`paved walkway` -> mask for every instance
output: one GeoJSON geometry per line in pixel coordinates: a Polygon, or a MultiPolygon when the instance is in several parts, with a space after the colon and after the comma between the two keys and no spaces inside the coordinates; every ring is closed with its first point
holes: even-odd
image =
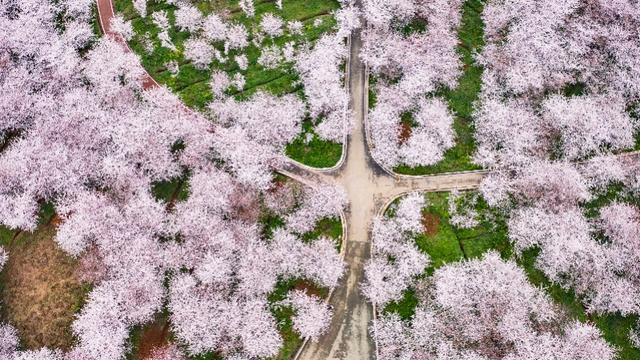
{"type": "MultiPolygon", "coordinates": [[[[114,16],[113,0],[96,0],[97,10],[98,10],[99,24],[103,34],[112,38],[117,42],[120,43],[127,52],[132,52],[124,38],[120,35],[114,32],[111,28],[111,20],[114,16]]],[[[145,69],[143,81],[143,88],[147,89],[159,86],[155,79],[148,74],[145,69]]]]}
{"type": "MultiPolygon", "coordinates": [[[[330,328],[317,342],[306,342],[296,358],[307,360],[342,359],[362,360],[375,358],[375,347],[368,330],[373,318],[373,309],[360,292],[359,285],[363,280],[363,266],[370,256],[370,236],[369,232],[371,221],[390,201],[408,192],[417,191],[427,192],[476,189],[487,172],[479,171],[414,177],[393,175],[381,168],[369,155],[365,126],[368,107],[368,80],[365,67],[359,57],[362,44],[360,34],[355,32],[351,38],[349,73],[350,100],[354,118],[354,128],[345,147],[347,156],[341,166],[328,172],[316,171],[292,162],[287,166],[286,171],[307,181],[331,183],[343,186],[348,195],[350,206],[346,214],[347,235],[344,242],[347,270],[341,283],[334,291],[330,300],[335,312],[330,328]]],[[[114,15],[112,0],[96,0],[101,28],[104,34],[113,38],[122,45],[127,51],[131,51],[123,37],[111,31],[110,22],[114,15]]],[[[144,89],[160,86],[149,74],[145,72],[144,89]]],[[[637,156],[639,152],[631,152],[620,156],[637,156]]]]}
{"type": "MultiPolygon", "coordinates": [[[[346,213],[347,236],[344,243],[345,249],[345,260],[348,268],[340,286],[334,290],[330,301],[335,312],[331,325],[327,333],[316,342],[307,342],[298,355],[299,359],[319,360],[324,359],[374,359],[375,348],[368,331],[373,315],[372,307],[360,293],[359,285],[363,280],[363,266],[370,256],[370,243],[369,228],[373,218],[388,202],[405,193],[413,191],[447,191],[477,188],[485,172],[475,172],[419,177],[393,176],[376,164],[369,155],[366,138],[365,119],[368,108],[368,81],[365,66],[360,60],[359,55],[362,44],[359,33],[354,33],[351,39],[349,75],[350,100],[354,118],[354,127],[348,141],[346,158],[342,166],[330,172],[314,171],[291,162],[285,170],[309,181],[339,184],[347,191],[350,207],[346,213]]],[[[103,33],[121,43],[127,51],[131,51],[123,38],[111,30],[110,21],[114,14],[112,0],[96,0],[100,23],[103,33]]],[[[144,80],[144,88],[150,88],[160,85],[147,73],[144,80]]]]}
{"type": "Polygon", "coordinates": [[[368,331],[373,315],[373,309],[359,291],[359,285],[364,279],[363,268],[370,255],[370,241],[369,230],[372,219],[388,202],[407,192],[416,191],[447,191],[477,188],[485,173],[476,172],[420,177],[391,176],[373,161],[369,154],[366,138],[365,117],[368,109],[367,78],[364,65],[360,60],[359,55],[362,44],[359,32],[351,37],[351,56],[349,80],[350,94],[355,126],[349,138],[346,159],[342,167],[330,173],[312,171],[299,167],[289,170],[312,181],[320,181],[338,184],[344,187],[348,195],[350,206],[346,214],[348,234],[345,243],[345,260],[348,268],[340,285],[334,292],[330,301],[334,308],[335,314],[328,332],[316,342],[308,342],[299,354],[298,359],[312,360],[327,359],[374,359],[375,348],[368,331]]]}

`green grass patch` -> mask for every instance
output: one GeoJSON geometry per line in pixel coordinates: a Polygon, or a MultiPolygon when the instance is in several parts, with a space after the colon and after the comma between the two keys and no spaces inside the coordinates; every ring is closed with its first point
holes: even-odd
{"type": "Polygon", "coordinates": [[[176,201],[183,201],[187,199],[189,195],[188,178],[187,176],[173,178],[168,181],[157,182],[152,185],[152,193],[156,199],[169,203],[176,201]]]}
{"type": "MultiPolygon", "coordinates": [[[[473,54],[481,51],[484,44],[484,25],[480,15],[485,5],[482,0],[467,0],[463,6],[462,23],[458,33],[460,41],[458,50],[463,62],[463,72],[456,89],[444,89],[437,94],[442,96],[447,100],[449,107],[455,114],[453,127],[456,135],[456,145],[445,152],[443,160],[436,164],[429,166],[410,167],[406,166],[398,166],[393,170],[398,173],[409,175],[421,175],[480,169],[480,167],[472,163],[471,157],[476,147],[475,142],[472,116],[473,110],[473,104],[478,98],[481,86],[482,68],[474,63],[473,54]]],[[[375,102],[370,93],[370,104],[375,102]]]]}
{"type": "MultiPolygon", "coordinates": [[[[277,96],[294,93],[304,99],[304,91],[299,82],[299,77],[291,63],[285,63],[275,69],[267,69],[258,64],[260,49],[251,43],[243,52],[248,57],[249,65],[247,69],[240,71],[233,58],[240,53],[235,50],[229,51],[229,60],[225,64],[215,60],[207,70],[196,69],[184,55],[184,44],[191,34],[174,28],[176,6],[151,0],[148,4],[148,13],[165,10],[171,26],[168,36],[177,49],[173,50],[161,47],[158,35],[161,30],[154,25],[151,16],[141,17],[135,11],[131,0],[115,0],[116,12],[131,20],[135,34],[129,44],[133,51],[140,56],[143,66],[158,82],[165,85],[180,97],[187,106],[202,111],[206,111],[206,107],[214,98],[209,85],[212,70],[224,71],[231,76],[238,73],[245,77],[246,83],[242,89],[229,89],[227,94],[239,100],[246,100],[260,90],[277,96]],[[174,76],[168,70],[165,65],[171,61],[177,62],[180,71],[174,76]],[[150,53],[146,47],[150,46],[154,49],[150,53]]],[[[300,20],[304,25],[302,35],[288,35],[265,41],[263,44],[281,47],[288,41],[299,43],[313,43],[324,34],[334,31],[336,22],[332,12],[340,7],[338,0],[283,0],[283,10],[278,9],[274,1],[263,1],[255,3],[255,17],[248,17],[240,10],[237,0],[230,1],[200,1],[195,4],[203,14],[228,12],[230,21],[244,25],[249,30],[257,28],[263,15],[272,12],[286,21],[300,20]],[[316,20],[322,20],[319,26],[314,25],[316,20]]],[[[314,137],[311,141],[305,142],[303,134],[287,147],[286,154],[307,165],[317,167],[328,167],[336,164],[340,157],[342,149],[340,145],[314,137]]],[[[218,50],[223,51],[223,44],[214,44],[218,50]]]]}
{"type": "Polygon", "coordinates": [[[508,239],[506,225],[493,210],[488,207],[481,197],[475,207],[478,214],[479,225],[468,229],[455,227],[451,222],[451,216],[448,203],[450,194],[445,192],[435,192],[426,194],[427,200],[427,205],[423,213],[423,222],[425,226],[425,233],[416,236],[416,245],[431,257],[432,262],[429,273],[445,264],[462,260],[466,258],[480,258],[487,250],[496,249],[505,257],[510,256],[511,250],[508,239]]]}
{"type": "MultiPolygon", "coordinates": [[[[424,232],[415,237],[416,244],[419,249],[430,256],[431,260],[430,266],[425,271],[424,276],[430,276],[437,269],[447,264],[478,257],[492,249],[496,249],[505,257],[510,256],[511,250],[506,231],[506,225],[486,204],[482,199],[478,199],[475,209],[479,214],[479,225],[473,228],[467,229],[458,228],[451,223],[451,215],[449,211],[449,199],[450,193],[444,192],[426,193],[427,205],[423,210],[423,220],[424,232]]],[[[405,320],[412,317],[418,302],[413,289],[409,289],[404,292],[403,298],[399,301],[390,303],[383,309],[383,313],[395,313],[405,320]]],[[[391,211],[388,215],[392,215],[391,211]]]]}
{"type": "Polygon", "coordinates": [[[294,355],[296,350],[302,343],[302,339],[299,334],[294,331],[292,318],[294,314],[293,308],[286,306],[275,306],[273,305],[285,299],[290,291],[294,289],[297,280],[293,279],[288,280],[283,280],[278,283],[275,289],[270,295],[268,300],[271,305],[272,303],[272,313],[277,320],[280,333],[283,339],[283,345],[278,354],[274,359],[280,360],[289,359],[294,355]]]}
{"type": "Polygon", "coordinates": [[[303,123],[303,132],[287,146],[285,151],[286,155],[292,159],[312,167],[322,168],[331,167],[337,164],[342,155],[342,144],[328,141],[320,139],[313,131],[313,124],[308,120],[303,123]],[[309,135],[310,140],[306,139],[309,135]]]}
{"type": "Polygon", "coordinates": [[[413,289],[407,289],[403,294],[403,296],[400,300],[387,304],[383,310],[383,313],[388,314],[394,313],[398,315],[402,320],[408,320],[412,318],[414,314],[419,301],[413,289]]]}

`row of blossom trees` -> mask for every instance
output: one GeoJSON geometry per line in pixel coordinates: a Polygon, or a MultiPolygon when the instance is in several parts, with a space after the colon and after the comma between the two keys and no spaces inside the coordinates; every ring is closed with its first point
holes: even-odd
{"type": "Polygon", "coordinates": [[[407,288],[415,284],[415,278],[423,272],[430,262],[429,256],[421,252],[417,247],[414,241],[415,235],[423,232],[422,217],[422,210],[425,205],[425,199],[423,195],[418,193],[413,193],[401,199],[392,207],[393,217],[381,217],[374,219],[371,232],[372,250],[372,256],[365,266],[365,281],[362,285],[362,291],[371,302],[379,306],[383,306],[389,302],[399,300],[407,288]]]}
{"type": "MultiPolygon", "coordinates": [[[[90,27],[91,1],[78,0],[57,1],[31,0],[0,3],[0,130],[4,147],[0,155],[0,222],[8,227],[34,230],[41,202],[52,202],[61,218],[55,240],[64,251],[80,259],[83,279],[93,286],[72,327],[78,343],[67,354],[57,350],[18,351],[18,336],[10,325],[0,327],[0,357],[14,359],[112,360],[125,358],[131,327],[147,323],[166,306],[177,343],[189,355],[213,351],[239,359],[275,356],[283,342],[266,298],[281,278],[303,278],[325,288],[335,287],[344,266],[333,241],[326,238],[304,243],[301,236],[321,218],[336,216],[346,202],[334,188],[303,189],[298,197],[293,189],[277,190],[285,194],[267,203],[286,218],[286,225],[276,230],[272,239],[264,237],[259,219],[261,199],[276,189],[272,173],[282,162],[282,147],[296,130],[305,105],[293,96],[278,98],[260,93],[247,105],[217,109],[219,119],[215,124],[188,110],[164,88],[143,89],[144,72],[136,56],[125,51],[110,35],[95,40],[90,27]],[[152,185],[188,174],[188,199],[170,205],[152,196],[152,185]]],[[[331,314],[322,301],[303,292],[294,292],[283,305],[295,308],[294,327],[302,336],[316,337],[326,328],[331,314]]],[[[158,357],[175,359],[182,350],[174,346],[158,350],[158,357]]],[[[6,252],[1,252],[0,263],[6,260],[6,252]]]]}
{"type": "MultiPolygon", "coordinates": [[[[187,1],[168,1],[174,8],[175,21],[169,20],[166,9],[149,14],[158,30],[159,45],[175,52],[180,48],[184,48],[180,53],[198,69],[205,70],[213,69],[209,83],[214,99],[209,105],[212,116],[217,117],[220,111],[238,112],[238,107],[250,106],[259,107],[264,106],[264,94],[259,94],[239,103],[227,94],[244,91],[246,81],[245,76],[249,67],[258,67],[266,71],[276,69],[289,69],[298,75],[304,90],[306,105],[303,112],[295,111],[287,113],[288,109],[276,106],[272,109],[279,114],[265,114],[271,121],[264,126],[274,125],[276,120],[283,118],[282,126],[272,127],[272,132],[279,128],[286,128],[285,136],[277,139],[277,143],[281,142],[288,143],[301,132],[300,124],[307,114],[316,122],[316,134],[326,141],[342,142],[350,129],[347,125],[348,96],[345,87],[342,66],[346,59],[347,51],[345,39],[359,24],[351,5],[335,11],[338,23],[336,32],[322,35],[315,44],[309,44],[304,33],[310,25],[294,19],[287,21],[277,14],[269,12],[257,15],[252,1],[243,1],[239,4],[248,18],[256,23],[252,28],[223,12],[205,15],[193,4],[187,1]],[[184,44],[176,46],[171,42],[170,30],[185,34],[187,38],[184,44]],[[295,125],[288,122],[295,117],[295,125]]],[[[113,28],[129,41],[134,35],[131,24],[118,15],[112,21],[113,28]]],[[[179,70],[178,64],[174,61],[164,65],[176,75],[179,70]]],[[[148,16],[146,7],[135,7],[142,17],[148,16]]],[[[302,103],[302,99],[287,94],[287,100],[302,103]]],[[[281,12],[286,5],[280,1],[275,4],[281,12]]]]}
{"type": "Polygon", "coordinates": [[[640,99],[640,43],[636,40],[640,34],[640,10],[634,1],[617,1],[575,0],[565,2],[516,0],[512,1],[489,1],[483,13],[486,45],[477,60],[484,66],[482,89],[475,117],[477,149],[474,161],[486,167],[521,166],[542,159],[560,159],[572,161],[633,147],[637,125],[630,111],[640,99]]]}
{"type": "Polygon", "coordinates": [[[435,91],[443,87],[454,88],[461,73],[461,62],[456,51],[457,39],[457,29],[460,23],[462,1],[435,0],[425,1],[388,1],[364,0],[362,6],[363,17],[367,25],[362,35],[363,43],[361,57],[377,81],[375,88],[376,96],[376,106],[370,111],[368,120],[372,139],[372,156],[383,166],[390,168],[403,164],[411,166],[432,165],[443,159],[445,151],[454,145],[453,116],[445,100],[434,95],[435,91]],[[401,124],[409,116],[411,124],[404,124],[411,129],[409,134],[402,134],[401,124]]]}
{"type": "Polygon", "coordinates": [[[518,253],[534,247],[541,249],[535,264],[553,281],[574,290],[581,296],[588,312],[607,313],[618,313],[624,315],[640,313],[640,280],[637,263],[640,258],[640,210],[637,205],[638,176],[640,167],[635,157],[621,158],[609,156],[596,158],[579,165],[560,162],[539,162],[515,172],[497,172],[489,176],[482,185],[483,194],[492,205],[505,208],[510,215],[508,223],[510,236],[518,253]],[[620,189],[612,200],[611,192],[615,188],[620,189]]]}
{"type": "MultiPolygon", "coordinates": [[[[419,250],[415,242],[416,236],[425,231],[421,222],[425,201],[423,195],[414,193],[401,199],[387,210],[388,215],[375,220],[372,229],[372,258],[366,265],[362,291],[377,308],[379,317],[371,327],[382,359],[410,358],[513,359],[551,358],[570,359],[615,359],[617,350],[603,339],[600,331],[593,325],[572,320],[549,297],[544,290],[532,286],[523,270],[512,260],[504,262],[497,253],[489,252],[481,259],[441,266],[431,276],[425,273],[431,258],[419,250]],[[401,319],[398,314],[384,310],[389,303],[405,304],[403,299],[410,288],[419,301],[411,319],[401,319]]],[[[634,157],[622,158],[612,157],[593,159],[578,166],[567,163],[541,163],[518,172],[493,172],[484,182],[481,190],[492,206],[498,206],[510,215],[508,226],[516,257],[531,248],[540,248],[535,266],[544,272],[552,281],[577,292],[584,301],[588,312],[634,314],[638,313],[638,241],[640,237],[640,210],[637,206],[637,184],[640,167],[634,157]],[[592,199],[602,199],[612,185],[622,186],[624,190],[618,196],[618,200],[588,210],[580,206],[592,199]]],[[[449,196],[448,208],[453,226],[474,227],[479,215],[474,211],[475,197],[454,193],[449,196]]],[[[637,332],[630,331],[630,341],[637,341],[637,332]]]]}
{"type": "Polygon", "coordinates": [[[544,291],[531,285],[524,272],[512,261],[503,261],[496,252],[489,252],[481,259],[471,260],[444,266],[436,270],[432,277],[421,281],[418,287],[419,303],[412,320],[402,320],[395,314],[383,315],[373,326],[378,342],[381,359],[453,359],[476,360],[503,359],[513,360],[538,359],[615,359],[616,351],[603,338],[599,330],[592,325],[567,320],[544,291]]]}
{"type": "Polygon", "coordinates": [[[615,158],[608,155],[633,148],[638,129],[637,106],[640,96],[640,42],[640,9],[634,1],[575,0],[562,2],[546,1],[496,1],[488,1],[483,13],[486,46],[477,58],[484,68],[481,96],[476,106],[475,123],[477,150],[474,157],[477,164],[497,170],[482,183],[482,192],[489,204],[503,208],[508,216],[509,234],[519,255],[526,249],[539,248],[536,264],[551,281],[576,292],[589,312],[626,315],[638,314],[640,309],[638,268],[631,263],[637,261],[640,237],[638,217],[637,189],[638,165],[634,157],[615,158]]]}

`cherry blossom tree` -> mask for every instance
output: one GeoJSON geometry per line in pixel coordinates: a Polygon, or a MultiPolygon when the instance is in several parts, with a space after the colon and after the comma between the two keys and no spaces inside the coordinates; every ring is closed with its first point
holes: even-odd
{"type": "MultiPolygon", "coordinates": [[[[304,116],[304,103],[294,95],[288,95],[277,97],[263,92],[259,92],[246,101],[240,102],[230,98],[220,102],[213,102],[209,107],[212,113],[222,125],[233,127],[239,127],[245,130],[252,140],[262,145],[271,147],[278,153],[283,152],[285,145],[291,141],[300,133],[302,120],[304,116]]],[[[221,79],[217,84],[224,83],[221,79]]]]}
{"type": "Polygon", "coordinates": [[[285,218],[288,228],[292,231],[301,234],[310,231],[318,220],[327,217],[334,216],[343,210],[347,204],[347,197],[344,189],[336,186],[326,185],[321,185],[312,189],[307,189],[304,193],[299,207],[285,218]]]}
{"type": "Polygon", "coordinates": [[[290,293],[285,303],[295,309],[296,314],[293,319],[293,328],[305,338],[316,339],[325,332],[329,325],[329,320],[331,317],[331,311],[326,303],[316,296],[310,295],[298,290],[290,293]]]}
{"type": "Polygon", "coordinates": [[[133,4],[134,8],[138,13],[140,16],[145,17],[147,14],[147,0],[133,0],[133,4]]]}
{"type": "Polygon", "coordinates": [[[597,206],[595,217],[582,207],[595,196],[602,196],[612,184],[622,187],[623,198],[628,201],[636,196],[632,187],[626,188],[627,184],[632,184],[636,160],[600,156],[576,165],[560,162],[553,163],[537,161],[525,168],[493,174],[483,182],[482,191],[490,204],[507,209],[509,234],[518,255],[530,248],[540,249],[535,264],[551,281],[576,292],[589,312],[606,313],[637,314],[640,309],[637,299],[640,292],[637,270],[627,262],[636,261],[638,232],[638,210],[634,205],[616,201],[597,206]]]}
{"type": "Polygon", "coordinates": [[[453,118],[443,101],[432,96],[435,91],[443,87],[454,88],[461,73],[461,62],[456,52],[457,32],[461,16],[461,1],[434,1],[430,2],[406,1],[385,2],[372,0],[363,2],[363,16],[370,26],[363,32],[363,45],[361,58],[378,80],[376,88],[377,99],[368,119],[373,143],[372,155],[382,165],[390,168],[402,164],[413,166],[434,164],[441,160],[445,151],[454,145],[452,124],[453,118]],[[418,124],[407,141],[401,144],[400,135],[401,119],[409,113],[418,124]],[[399,30],[413,20],[428,24],[425,32],[416,31],[405,35],[399,30]]]}
{"type": "Polygon", "coordinates": [[[614,156],[601,156],[588,159],[590,160],[579,165],[579,170],[581,174],[586,180],[589,187],[597,191],[605,191],[608,186],[613,183],[623,183],[627,177],[627,173],[624,168],[624,163],[614,156]]]}
{"type": "Polygon", "coordinates": [[[132,39],[134,34],[132,25],[130,21],[126,21],[121,15],[115,15],[111,20],[110,24],[112,31],[116,32],[126,40],[128,41],[132,39]]]}
{"type": "Polygon", "coordinates": [[[413,319],[404,322],[394,314],[383,316],[375,325],[381,359],[409,358],[504,359],[557,358],[568,359],[615,359],[616,350],[604,340],[599,330],[590,324],[565,320],[544,291],[529,284],[525,273],[514,262],[502,260],[496,252],[489,252],[481,259],[466,261],[444,266],[436,270],[425,289],[413,319]]]}
{"type": "Polygon", "coordinates": [[[541,119],[536,116],[532,106],[521,100],[512,100],[504,101],[488,96],[482,96],[479,102],[474,115],[474,121],[475,129],[474,136],[478,144],[474,157],[474,162],[488,168],[496,168],[510,166],[525,166],[538,159],[543,158],[547,150],[550,146],[549,139],[545,137],[544,125],[541,119]]]}
{"type": "MultiPolygon", "coordinates": [[[[195,32],[204,27],[205,29],[205,34],[223,33],[225,31],[211,31],[214,29],[220,29],[222,21],[220,19],[217,15],[213,14],[209,16],[205,19],[200,11],[194,6],[188,3],[181,3],[175,13],[175,24],[177,28],[190,32],[195,32]]],[[[210,36],[209,38],[213,40],[210,36]]]]}
{"type": "Polygon", "coordinates": [[[16,329],[6,324],[0,324],[0,355],[7,357],[10,357],[15,350],[17,349],[19,341],[16,329]]]}
{"type": "Polygon", "coordinates": [[[348,37],[354,31],[362,27],[362,21],[361,19],[362,15],[359,7],[357,7],[355,3],[350,1],[343,1],[342,7],[336,12],[335,16],[338,23],[338,36],[343,37],[348,37]]]}
{"type": "Polygon", "coordinates": [[[176,47],[171,40],[169,33],[170,25],[167,13],[166,11],[156,11],[151,14],[154,25],[159,28],[158,39],[160,40],[161,46],[175,51],[176,47]]]}
{"type": "Polygon", "coordinates": [[[309,105],[311,116],[315,118],[323,117],[321,123],[316,127],[316,131],[321,138],[338,142],[343,142],[345,137],[349,132],[348,119],[352,118],[347,114],[348,102],[348,94],[345,88],[343,72],[339,68],[346,58],[347,50],[342,38],[338,35],[324,35],[316,43],[313,49],[300,52],[295,59],[296,70],[300,73],[309,105]]]}
{"type": "MultiPolygon", "coordinates": [[[[215,42],[223,41],[226,39],[228,30],[230,25],[225,22],[218,14],[211,13],[204,19],[201,25],[202,29],[202,36],[210,41],[215,42]]],[[[194,17],[190,17],[191,21],[198,23],[200,20],[194,17]]],[[[194,29],[198,31],[198,28],[194,29]]]]}
{"type": "Polygon", "coordinates": [[[0,247],[0,270],[3,268],[6,263],[8,259],[8,252],[2,247],[0,247]]]}
{"type": "Polygon", "coordinates": [[[573,97],[568,99],[560,96],[552,96],[546,99],[542,105],[543,117],[547,127],[551,127],[553,132],[559,135],[562,153],[564,157],[570,160],[580,159],[593,154],[599,154],[602,150],[618,151],[633,147],[634,143],[634,125],[631,118],[625,111],[626,106],[623,98],[616,96],[592,96],[573,97]]]}
{"type": "Polygon", "coordinates": [[[268,36],[274,38],[281,36],[284,32],[283,28],[284,24],[283,20],[279,17],[271,13],[267,13],[262,16],[260,23],[260,27],[263,32],[268,36]]]}
{"type": "Polygon", "coordinates": [[[283,49],[276,45],[271,45],[263,48],[259,57],[257,63],[262,66],[266,69],[270,70],[278,68],[284,61],[283,49]]]}
{"type": "Polygon", "coordinates": [[[247,16],[252,17],[255,15],[255,10],[254,1],[252,0],[240,0],[239,3],[240,8],[244,11],[247,16]]]}
{"type": "Polygon", "coordinates": [[[521,0],[510,2],[489,0],[482,15],[485,25],[485,46],[476,59],[484,68],[481,96],[476,108],[475,124],[478,149],[475,155],[475,161],[487,167],[522,166],[536,160],[551,159],[579,160],[633,147],[637,123],[628,115],[628,110],[638,99],[638,78],[637,64],[640,57],[640,45],[630,39],[638,36],[638,9],[628,1],[604,2],[581,0],[559,3],[551,1],[533,2],[521,0]]]}
{"type": "Polygon", "coordinates": [[[454,226],[464,229],[472,228],[479,225],[479,215],[475,208],[478,200],[478,194],[474,192],[473,193],[469,192],[462,193],[458,191],[453,191],[449,193],[448,202],[448,211],[450,215],[449,222],[454,226]]]}
{"type": "Polygon", "coordinates": [[[201,69],[207,69],[214,58],[214,50],[210,44],[206,40],[198,38],[191,38],[185,41],[184,48],[184,53],[186,58],[191,60],[196,68],[201,69]]]}
{"type": "Polygon", "coordinates": [[[423,230],[421,222],[422,210],[425,205],[425,200],[423,194],[413,193],[401,199],[396,208],[395,216],[391,218],[378,218],[374,220],[372,228],[372,257],[365,266],[365,280],[362,286],[362,290],[372,303],[382,306],[391,301],[400,299],[404,290],[415,284],[415,277],[423,272],[430,262],[429,256],[422,253],[416,246],[414,242],[414,235],[423,230]]]}

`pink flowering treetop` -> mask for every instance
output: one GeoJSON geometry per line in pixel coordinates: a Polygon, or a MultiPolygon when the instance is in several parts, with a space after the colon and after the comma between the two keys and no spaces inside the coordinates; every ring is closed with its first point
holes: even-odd
{"type": "Polygon", "coordinates": [[[328,328],[331,315],[331,311],[326,303],[316,296],[308,295],[304,292],[299,290],[291,292],[285,303],[295,309],[296,314],[293,319],[293,328],[306,338],[316,339],[328,328]]]}
{"type": "Polygon", "coordinates": [[[628,109],[633,107],[640,95],[638,63],[640,58],[640,44],[635,40],[639,35],[638,8],[627,0],[604,2],[577,0],[558,2],[547,0],[541,2],[517,1],[488,1],[482,16],[485,26],[485,46],[476,59],[484,67],[481,97],[476,106],[475,126],[478,147],[475,157],[476,162],[487,167],[522,166],[536,160],[551,159],[579,160],[632,148],[634,144],[633,138],[638,124],[629,116],[628,109]]]}
{"type": "Polygon", "coordinates": [[[461,1],[441,1],[421,2],[408,0],[388,2],[371,0],[363,2],[363,15],[369,25],[363,33],[363,47],[360,56],[378,80],[376,88],[377,98],[368,120],[373,144],[372,155],[382,165],[390,168],[403,164],[410,166],[431,165],[441,161],[445,151],[454,146],[453,117],[444,101],[433,96],[434,92],[443,87],[454,88],[461,73],[461,64],[456,48],[458,42],[457,31],[461,16],[461,1]],[[408,114],[415,123],[407,139],[400,138],[401,120],[408,114]],[[426,31],[417,30],[405,35],[399,30],[412,21],[426,23],[426,31]]]}
{"type": "Polygon", "coordinates": [[[308,50],[299,52],[295,60],[295,67],[301,77],[309,106],[310,114],[313,118],[323,117],[316,130],[321,138],[341,143],[350,130],[348,120],[351,116],[347,113],[348,105],[348,96],[344,81],[344,77],[341,67],[346,58],[347,50],[342,37],[338,35],[325,35],[318,40],[313,48],[308,50]]]}
{"type": "Polygon", "coordinates": [[[301,234],[310,231],[318,220],[327,217],[335,216],[345,208],[348,200],[344,189],[336,186],[326,185],[321,185],[315,188],[306,190],[303,195],[300,206],[293,212],[285,217],[285,221],[289,230],[301,234]]]}
{"type": "Polygon", "coordinates": [[[388,302],[400,299],[404,290],[415,284],[415,277],[423,272],[430,262],[430,258],[419,250],[414,243],[414,235],[424,230],[421,222],[423,209],[425,205],[424,195],[417,193],[413,193],[401,199],[395,208],[395,217],[375,219],[372,228],[372,257],[365,266],[365,280],[362,286],[362,291],[371,302],[379,306],[383,306],[388,302]]]}
{"type": "Polygon", "coordinates": [[[481,259],[466,261],[444,266],[436,270],[426,287],[411,321],[402,321],[394,314],[382,316],[373,329],[377,335],[381,359],[412,358],[434,359],[438,358],[475,359],[527,359],[538,358],[587,359],[591,358],[614,359],[617,352],[603,338],[599,330],[592,325],[563,319],[563,315],[558,311],[543,290],[530,285],[524,272],[512,261],[504,262],[497,253],[489,252],[481,259]]]}
{"type": "MultiPolygon", "coordinates": [[[[55,7],[45,0],[30,0],[21,3],[0,3],[0,29],[9,36],[0,36],[0,89],[0,133],[7,146],[0,156],[0,222],[7,227],[34,230],[41,202],[52,202],[60,219],[55,240],[64,251],[80,260],[83,279],[91,283],[91,291],[71,328],[78,342],[66,353],[46,349],[16,353],[17,338],[12,327],[0,326],[0,357],[12,359],[109,360],[122,358],[127,350],[131,328],[150,322],[159,311],[168,308],[177,340],[186,345],[190,355],[211,350],[237,357],[255,358],[274,356],[283,342],[266,298],[281,277],[300,277],[328,288],[336,286],[344,267],[333,241],[323,238],[309,243],[281,228],[273,240],[263,238],[259,221],[261,192],[272,187],[272,170],[280,163],[282,146],[299,132],[300,121],[304,114],[304,104],[294,96],[276,98],[258,93],[244,112],[234,112],[241,106],[228,101],[213,122],[185,108],[176,97],[161,87],[144,88],[145,73],[136,56],[109,37],[103,37],[90,46],[90,1],[61,1],[55,7]],[[167,203],[152,196],[153,185],[183,176],[187,176],[188,199],[167,203]],[[64,7],[75,19],[60,19],[55,13],[64,7]]],[[[321,195],[312,198],[305,209],[286,209],[287,213],[299,210],[320,218],[336,214],[334,191],[320,191],[321,195]],[[318,204],[319,210],[307,208],[318,204]]],[[[171,25],[163,11],[152,14],[156,27],[165,32],[171,25]]],[[[243,30],[230,25],[225,36],[230,46],[242,46],[240,39],[228,40],[243,30]]],[[[200,21],[190,22],[188,10],[180,23],[186,27],[200,26],[200,21]]],[[[304,229],[315,224],[301,224],[291,216],[288,227],[304,229]]],[[[309,308],[314,317],[329,315],[309,308]]]]}
{"type": "Polygon", "coordinates": [[[602,194],[606,194],[612,184],[622,188],[621,199],[633,202],[637,194],[634,189],[637,160],[632,158],[597,157],[577,165],[538,162],[518,171],[495,173],[483,181],[482,191],[490,205],[504,207],[509,215],[508,225],[510,238],[513,242],[517,255],[530,248],[539,248],[539,253],[535,264],[551,281],[576,292],[580,297],[589,312],[605,313],[636,314],[640,311],[640,304],[637,300],[640,293],[640,283],[636,267],[632,265],[637,260],[638,226],[638,210],[635,205],[619,201],[607,202],[597,207],[583,207],[593,198],[601,200],[602,194]]]}

